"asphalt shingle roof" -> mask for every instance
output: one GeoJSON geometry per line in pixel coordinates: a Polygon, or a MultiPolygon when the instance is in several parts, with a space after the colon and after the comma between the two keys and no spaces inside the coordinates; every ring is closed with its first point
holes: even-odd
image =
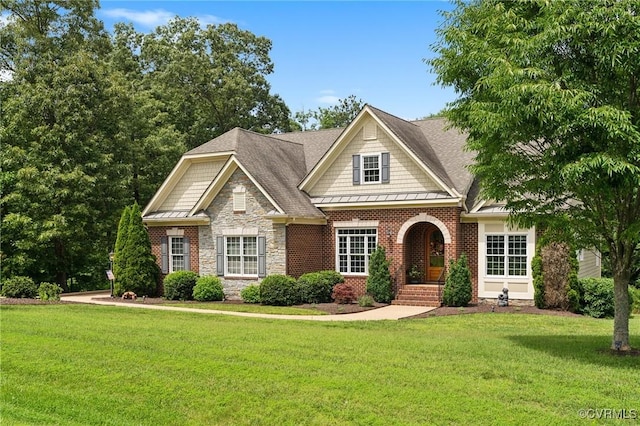
{"type": "MultiPolygon", "coordinates": [[[[285,214],[300,217],[324,217],[323,213],[315,207],[312,200],[297,186],[322,158],[340,136],[344,129],[333,129],[266,135],[236,128],[187,152],[185,156],[191,156],[214,153],[230,152],[283,210],[285,214]]],[[[454,129],[447,129],[448,122],[443,118],[435,118],[410,122],[368,105],[369,110],[446,185],[464,195],[468,194],[475,199],[477,195],[477,184],[472,188],[473,176],[467,168],[473,161],[474,153],[463,150],[467,136],[454,129]]],[[[467,200],[468,206],[475,201],[467,200]]]]}

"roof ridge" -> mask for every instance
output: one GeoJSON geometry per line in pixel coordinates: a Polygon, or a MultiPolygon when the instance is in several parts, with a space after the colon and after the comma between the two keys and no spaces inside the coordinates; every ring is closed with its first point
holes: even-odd
{"type": "Polygon", "coordinates": [[[244,129],[237,127],[241,130],[248,133],[267,138],[279,142],[284,142],[297,145],[303,147],[304,147],[304,144],[286,139],[281,139],[274,137],[270,134],[264,134],[251,130],[244,129]]]}
{"type": "Polygon", "coordinates": [[[415,120],[410,121],[392,114],[368,104],[365,105],[372,109],[377,113],[378,112],[379,112],[395,119],[403,121],[405,123],[418,127],[414,122],[415,120]]]}

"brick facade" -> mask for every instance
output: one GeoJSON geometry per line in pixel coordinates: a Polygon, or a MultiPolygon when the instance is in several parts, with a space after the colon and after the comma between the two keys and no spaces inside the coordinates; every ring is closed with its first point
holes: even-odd
{"type": "MultiPolygon", "coordinates": [[[[190,246],[189,254],[190,260],[189,270],[199,273],[199,235],[198,226],[184,226],[180,227],[172,226],[161,226],[159,227],[149,227],[148,231],[151,243],[152,253],[156,258],[158,266],[161,267],[162,262],[161,258],[162,254],[161,245],[161,241],[162,237],[166,237],[175,230],[179,230],[183,231],[183,236],[189,238],[190,246]]],[[[166,275],[161,272],[158,284],[158,294],[163,294],[162,281],[166,275]]]]}
{"type": "MultiPolygon", "coordinates": [[[[435,225],[427,222],[418,222],[405,231],[403,236],[398,235],[404,223],[421,214],[432,216],[442,222],[446,226],[452,242],[445,244],[445,265],[448,265],[449,259],[457,259],[462,252],[467,254],[473,282],[473,302],[477,301],[477,224],[460,224],[461,209],[457,207],[437,207],[427,208],[343,210],[326,210],[327,226],[289,226],[287,238],[287,273],[295,276],[320,269],[336,269],[336,244],[334,222],[351,221],[357,219],[361,221],[378,221],[378,244],[384,247],[390,262],[390,267],[395,293],[406,284],[406,272],[411,264],[425,262],[425,235],[435,225]],[[322,234],[318,240],[317,234],[322,234]],[[399,238],[403,243],[398,243],[399,238]]],[[[366,277],[354,275],[345,275],[345,281],[352,285],[358,294],[364,294],[366,290],[366,277]]]]}

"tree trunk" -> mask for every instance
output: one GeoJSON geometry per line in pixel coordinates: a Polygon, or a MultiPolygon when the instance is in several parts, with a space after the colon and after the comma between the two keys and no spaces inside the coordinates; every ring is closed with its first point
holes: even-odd
{"type": "Polygon", "coordinates": [[[624,351],[631,351],[629,340],[629,316],[630,312],[629,295],[630,269],[623,267],[613,259],[613,268],[615,306],[613,339],[611,348],[615,350],[624,351]]]}

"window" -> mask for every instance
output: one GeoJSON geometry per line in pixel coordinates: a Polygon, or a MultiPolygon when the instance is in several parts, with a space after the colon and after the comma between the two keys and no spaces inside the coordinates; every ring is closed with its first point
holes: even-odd
{"type": "Polygon", "coordinates": [[[362,179],[364,183],[379,183],[381,178],[380,161],[380,155],[362,155],[362,167],[363,179],[362,179]]]}
{"type": "Polygon", "coordinates": [[[390,183],[390,152],[383,152],[381,153],[360,155],[355,153],[352,157],[353,185],[382,183],[383,184],[390,183]]]}
{"type": "Polygon", "coordinates": [[[527,276],[527,235],[487,235],[486,246],[486,274],[490,276],[527,276]]]}
{"type": "Polygon", "coordinates": [[[257,237],[237,236],[230,236],[225,238],[226,249],[225,250],[225,264],[226,268],[225,275],[246,276],[258,276],[258,260],[257,237]]]}
{"type": "Polygon", "coordinates": [[[360,274],[364,275],[368,273],[368,264],[370,255],[375,249],[377,245],[377,229],[337,229],[337,268],[339,272],[347,274],[360,274]]]}
{"type": "Polygon", "coordinates": [[[169,272],[180,271],[188,269],[186,264],[185,257],[185,242],[184,237],[170,237],[169,252],[169,265],[170,267],[169,272]]]}

